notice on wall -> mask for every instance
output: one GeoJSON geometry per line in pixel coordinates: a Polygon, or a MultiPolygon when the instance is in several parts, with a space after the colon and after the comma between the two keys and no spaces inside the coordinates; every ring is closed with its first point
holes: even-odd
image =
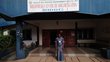
{"type": "Polygon", "coordinates": [[[27,5],[28,9],[27,7],[28,11],[29,12],[58,12],[71,11],[79,11],[79,0],[27,0],[27,5]]]}

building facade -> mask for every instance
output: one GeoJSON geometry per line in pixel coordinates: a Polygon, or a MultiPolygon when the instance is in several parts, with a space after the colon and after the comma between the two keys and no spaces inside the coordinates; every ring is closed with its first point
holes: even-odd
{"type": "Polygon", "coordinates": [[[79,11],[59,12],[43,12],[37,13],[39,12],[31,13],[27,12],[27,0],[9,0],[11,1],[5,0],[1,0],[0,5],[0,17],[5,19],[7,21],[15,21],[16,23],[16,29],[13,30],[16,30],[16,57],[19,58],[24,58],[25,56],[25,52],[23,48],[21,48],[23,42],[27,45],[31,45],[31,43],[36,43],[37,41],[39,46],[48,47],[54,46],[54,42],[55,38],[59,32],[61,32],[65,40],[65,47],[75,47],[77,46],[82,47],[86,46],[87,47],[97,47],[94,45],[99,45],[102,47],[109,47],[109,27],[109,17],[110,17],[108,13],[110,13],[110,7],[109,0],[89,0],[79,0],[79,11]]]}

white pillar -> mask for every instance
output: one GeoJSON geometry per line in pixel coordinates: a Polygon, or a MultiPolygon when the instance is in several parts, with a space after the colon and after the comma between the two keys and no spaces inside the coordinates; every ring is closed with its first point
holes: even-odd
{"type": "Polygon", "coordinates": [[[39,31],[39,45],[42,46],[42,30],[40,26],[39,31]]]}

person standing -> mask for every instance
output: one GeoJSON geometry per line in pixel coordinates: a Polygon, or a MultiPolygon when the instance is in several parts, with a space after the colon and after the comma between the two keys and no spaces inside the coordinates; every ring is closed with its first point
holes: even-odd
{"type": "Polygon", "coordinates": [[[59,61],[63,61],[64,59],[63,51],[64,45],[64,38],[60,35],[62,34],[58,34],[58,36],[55,41],[55,45],[57,50],[57,60],[59,61]]]}

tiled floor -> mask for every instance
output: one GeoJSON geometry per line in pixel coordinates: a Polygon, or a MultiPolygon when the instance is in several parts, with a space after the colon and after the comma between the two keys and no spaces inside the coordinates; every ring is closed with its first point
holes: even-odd
{"type": "MultiPolygon", "coordinates": [[[[67,48],[65,48],[64,51],[64,55],[67,56],[94,56],[99,55],[99,51],[94,49],[86,48],[78,48],[70,47],[72,48],[69,47],[67,48]]],[[[55,56],[56,51],[55,48],[44,48],[40,47],[38,48],[37,48],[30,52],[29,56],[52,56],[50,55],[55,56]]]]}
{"type": "MultiPolygon", "coordinates": [[[[64,61],[61,62],[110,62],[110,60],[99,57],[92,57],[78,56],[73,57],[71,56],[72,57],[68,56],[63,57],[65,58],[64,61]]],[[[60,62],[56,60],[55,57],[51,56],[37,56],[35,57],[27,57],[26,59],[16,60],[8,60],[0,61],[1,62],[60,62]]]]}
{"type": "MultiPolygon", "coordinates": [[[[86,57],[82,56],[74,57],[70,56],[72,57],[66,56],[63,62],[109,62],[110,60],[108,60],[98,57],[86,57]]],[[[32,57],[26,60],[28,61],[25,62],[57,62],[57,60],[53,57],[51,56],[45,57],[41,56],[43,57],[32,57]]]]}
{"type": "MultiPolygon", "coordinates": [[[[88,48],[75,48],[71,47],[73,48],[65,48],[64,51],[64,61],[62,62],[110,62],[110,60],[106,59],[103,58],[99,56],[99,52],[96,50],[88,48]]],[[[9,59],[1,61],[0,62],[57,62],[56,58],[54,57],[56,57],[55,54],[55,49],[53,48],[44,48],[40,47],[38,48],[37,48],[31,51],[28,56],[27,58],[19,60],[7,60],[9,59]]]]}

